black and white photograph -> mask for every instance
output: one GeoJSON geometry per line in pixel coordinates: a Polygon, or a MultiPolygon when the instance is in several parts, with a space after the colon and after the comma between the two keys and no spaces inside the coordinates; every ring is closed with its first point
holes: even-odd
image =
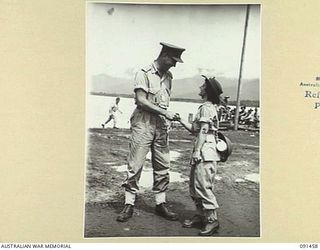
{"type": "Polygon", "coordinates": [[[88,2],[86,8],[86,127],[84,215],[84,238],[133,237],[261,237],[261,228],[260,165],[260,132],[261,109],[260,105],[261,65],[261,5],[254,4],[144,4],[88,2]]]}

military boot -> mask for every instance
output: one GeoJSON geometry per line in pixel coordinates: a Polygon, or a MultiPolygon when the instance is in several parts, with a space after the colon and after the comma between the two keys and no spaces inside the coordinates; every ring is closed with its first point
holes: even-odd
{"type": "Polygon", "coordinates": [[[219,227],[219,223],[217,219],[217,215],[216,210],[212,209],[211,209],[206,210],[205,208],[204,212],[205,218],[205,225],[204,227],[199,233],[200,236],[209,236],[213,235],[217,231],[219,227]]]}
{"type": "Polygon", "coordinates": [[[125,204],[125,207],[124,208],[119,215],[116,220],[120,222],[125,222],[127,221],[132,217],[133,213],[133,205],[129,204],[125,204]]]}
{"type": "Polygon", "coordinates": [[[215,220],[211,222],[207,221],[203,229],[201,231],[200,229],[199,235],[202,236],[211,236],[215,233],[216,233],[219,227],[219,223],[218,220],[215,220]]]}
{"type": "Polygon", "coordinates": [[[178,214],[170,211],[168,209],[165,205],[165,203],[160,203],[162,204],[156,205],[155,211],[157,215],[161,216],[166,219],[169,220],[174,221],[178,220],[178,214]]]}
{"type": "Polygon", "coordinates": [[[201,215],[198,214],[194,215],[191,219],[187,219],[183,222],[182,227],[186,228],[199,227],[203,226],[203,225],[205,221],[205,217],[201,215]]]}

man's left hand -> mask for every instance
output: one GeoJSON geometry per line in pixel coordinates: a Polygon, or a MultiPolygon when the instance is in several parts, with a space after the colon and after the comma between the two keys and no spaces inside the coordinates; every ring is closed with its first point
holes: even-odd
{"type": "Polygon", "coordinates": [[[172,120],[176,121],[180,121],[181,119],[181,118],[179,113],[175,113],[174,119],[172,120]]]}

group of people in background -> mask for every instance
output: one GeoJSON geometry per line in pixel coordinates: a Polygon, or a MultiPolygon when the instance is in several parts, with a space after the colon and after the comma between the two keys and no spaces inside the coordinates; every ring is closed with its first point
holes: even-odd
{"type": "Polygon", "coordinates": [[[243,125],[247,125],[247,127],[259,128],[259,114],[258,109],[256,106],[253,110],[252,108],[246,109],[246,107],[244,106],[242,106],[240,111],[239,114],[239,124],[243,125]]]}
{"type": "MultiPolygon", "coordinates": [[[[259,128],[260,118],[259,112],[257,107],[253,108],[248,108],[245,106],[241,106],[240,111],[239,109],[238,124],[240,125],[244,125],[246,129],[247,128],[252,128],[257,129],[259,128]]],[[[230,122],[234,123],[236,115],[236,107],[233,107],[233,108],[226,104],[226,102],[223,102],[223,104],[219,106],[219,120],[222,122],[230,122]]]]}

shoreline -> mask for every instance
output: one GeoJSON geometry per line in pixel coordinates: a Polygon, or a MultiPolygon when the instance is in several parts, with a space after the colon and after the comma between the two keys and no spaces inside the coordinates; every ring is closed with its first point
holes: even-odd
{"type": "MultiPolygon", "coordinates": [[[[114,93],[96,92],[91,92],[88,94],[93,95],[101,96],[114,97],[131,98],[135,98],[133,94],[118,94],[114,93]]],[[[169,99],[175,102],[179,102],[198,103],[202,103],[202,100],[200,99],[182,98],[173,97],[169,99]]],[[[260,107],[260,101],[258,100],[242,100],[241,102],[241,106],[254,107],[260,107]]],[[[236,104],[236,101],[229,101],[228,105],[233,106],[237,105],[236,104]]]]}

